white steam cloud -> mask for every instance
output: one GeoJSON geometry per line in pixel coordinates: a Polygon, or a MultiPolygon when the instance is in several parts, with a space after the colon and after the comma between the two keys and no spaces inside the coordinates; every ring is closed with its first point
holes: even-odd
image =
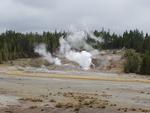
{"type": "Polygon", "coordinates": [[[53,57],[52,57],[51,53],[46,51],[46,45],[45,44],[41,44],[37,46],[36,46],[34,50],[34,52],[38,53],[40,55],[46,60],[50,63],[52,63],[56,65],[61,65],[61,60],[59,58],[53,57]]]}
{"type": "Polygon", "coordinates": [[[90,38],[94,39],[95,41],[102,42],[102,41],[99,37],[99,39],[93,35],[93,34],[80,31],[81,32],[76,32],[72,33],[66,37],[65,38],[61,37],[60,40],[60,53],[65,56],[68,60],[73,61],[79,64],[84,70],[88,70],[92,64],[92,55],[97,54],[98,54],[98,51],[94,49],[93,48],[93,47],[89,45],[86,41],[88,37],[89,34],[90,38]]]}
{"type": "Polygon", "coordinates": [[[88,70],[89,69],[92,62],[92,60],[91,56],[92,56],[89,52],[85,51],[78,52],[74,51],[71,51],[66,54],[66,58],[70,60],[71,61],[73,61],[79,64],[84,70],[88,70]]]}

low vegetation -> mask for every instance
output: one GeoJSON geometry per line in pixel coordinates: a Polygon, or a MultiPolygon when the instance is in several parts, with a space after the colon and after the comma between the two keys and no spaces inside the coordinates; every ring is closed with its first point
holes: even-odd
{"type": "Polygon", "coordinates": [[[139,73],[140,71],[141,64],[142,60],[140,55],[139,54],[134,51],[136,50],[129,49],[131,50],[126,50],[124,57],[125,56],[126,57],[126,61],[124,67],[124,71],[128,73],[130,72],[133,73],[139,73]]]}
{"type": "Polygon", "coordinates": [[[143,74],[147,75],[150,74],[150,54],[149,52],[142,54],[136,52],[135,50],[131,49],[130,50],[126,50],[125,54],[126,60],[124,67],[124,71],[128,73],[134,73],[143,74]]]}
{"type": "Polygon", "coordinates": [[[24,101],[37,102],[43,102],[43,100],[39,98],[22,98],[19,100],[24,101]]]}

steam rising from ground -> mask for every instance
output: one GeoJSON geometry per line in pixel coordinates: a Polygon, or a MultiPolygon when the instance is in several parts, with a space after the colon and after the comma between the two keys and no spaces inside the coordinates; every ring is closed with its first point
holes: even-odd
{"type": "Polygon", "coordinates": [[[88,39],[88,34],[90,37],[90,38],[94,39],[96,41],[100,42],[103,40],[100,40],[92,34],[84,32],[80,31],[82,32],[76,32],[72,33],[66,37],[65,38],[61,37],[60,40],[60,53],[66,57],[67,59],[75,62],[79,64],[84,70],[88,70],[92,64],[92,55],[94,54],[98,54],[98,51],[94,49],[92,49],[94,48],[85,41],[88,39]]]}
{"type": "Polygon", "coordinates": [[[56,65],[61,65],[61,60],[58,58],[52,57],[51,53],[47,51],[46,50],[46,45],[45,44],[41,44],[37,46],[36,46],[34,51],[40,55],[46,60],[50,63],[52,63],[56,65]]]}
{"type": "Polygon", "coordinates": [[[91,51],[95,49],[92,47],[92,46],[87,43],[87,39],[90,38],[96,41],[101,43],[102,42],[102,38],[98,38],[93,35],[93,33],[89,32],[79,31],[81,32],[75,32],[71,33],[66,37],[65,38],[69,45],[70,45],[72,49],[83,50],[83,49],[87,51],[91,51]]]}
{"type": "Polygon", "coordinates": [[[66,54],[66,58],[79,64],[84,70],[88,70],[89,69],[92,62],[92,57],[91,59],[92,56],[89,52],[85,51],[78,52],[74,51],[71,51],[66,54]]]}
{"type": "MultiPolygon", "coordinates": [[[[89,33],[81,31],[79,32],[75,32],[71,33],[67,36],[65,37],[61,37],[59,41],[60,45],[59,49],[59,54],[69,60],[75,62],[81,66],[83,68],[81,69],[87,70],[91,68],[89,67],[93,64],[92,61],[92,56],[99,53],[99,51],[95,49],[90,45],[87,43],[87,39],[90,38],[97,42],[102,42],[102,39],[100,38],[95,37],[92,33],[88,32],[89,33]]],[[[46,49],[46,45],[44,44],[40,44],[35,48],[35,52],[40,54],[46,60],[51,63],[53,63],[57,65],[61,65],[61,60],[58,58],[52,57],[51,53],[47,52],[46,49]]]]}

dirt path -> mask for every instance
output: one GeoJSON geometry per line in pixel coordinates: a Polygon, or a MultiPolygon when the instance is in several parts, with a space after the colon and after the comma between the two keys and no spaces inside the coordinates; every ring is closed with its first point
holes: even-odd
{"type": "Polygon", "coordinates": [[[50,74],[40,73],[19,72],[13,71],[12,73],[4,74],[0,74],[0,113],[41,113],[92,113],[90,112],[97,113],[121,113],[125,112],[130,113],[146,113],[150,112],[150,85],[149,80],[145,78],[123,77],[118,78],[114,76],[102,76],[96,75],[91,77],[90,75],[84,76],[87,73],[82,73],[77,76],[74,75],[70,76],[70,74],[67,75],[55,73],[50,74]]]}

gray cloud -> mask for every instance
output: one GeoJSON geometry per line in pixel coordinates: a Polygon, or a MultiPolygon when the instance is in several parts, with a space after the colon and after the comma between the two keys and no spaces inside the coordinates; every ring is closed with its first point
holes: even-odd
{"type": "Polygon", "coordinates": [[[12,0],[15,2],[23,4],[22,5],[34,7],[41,8],[55,8],[59,2],[59,0],[43,0],[45,1],[41,0],[12,0]]]}
{"type": "Polygon", "coordinates": [[[39,32],[45,30],[56,30],[54,29],[63,30],[68,30],[72,26],[76,27],[76,29],[100,29],[103,27],[119,33],[127,29],[132,29],[139,28],[140,30],[144,30],[145,32],[149,32],[150,26],[150,18],[149,14],[150,8],[150,1],[148,0],[3,0],[5,1],[1,1],[0,8],[0,17],[1,15],[0,24],[0,31],[4,31],[7,29],[14,29],[18,31],[25,32],[35,31],[39,32]]]}

